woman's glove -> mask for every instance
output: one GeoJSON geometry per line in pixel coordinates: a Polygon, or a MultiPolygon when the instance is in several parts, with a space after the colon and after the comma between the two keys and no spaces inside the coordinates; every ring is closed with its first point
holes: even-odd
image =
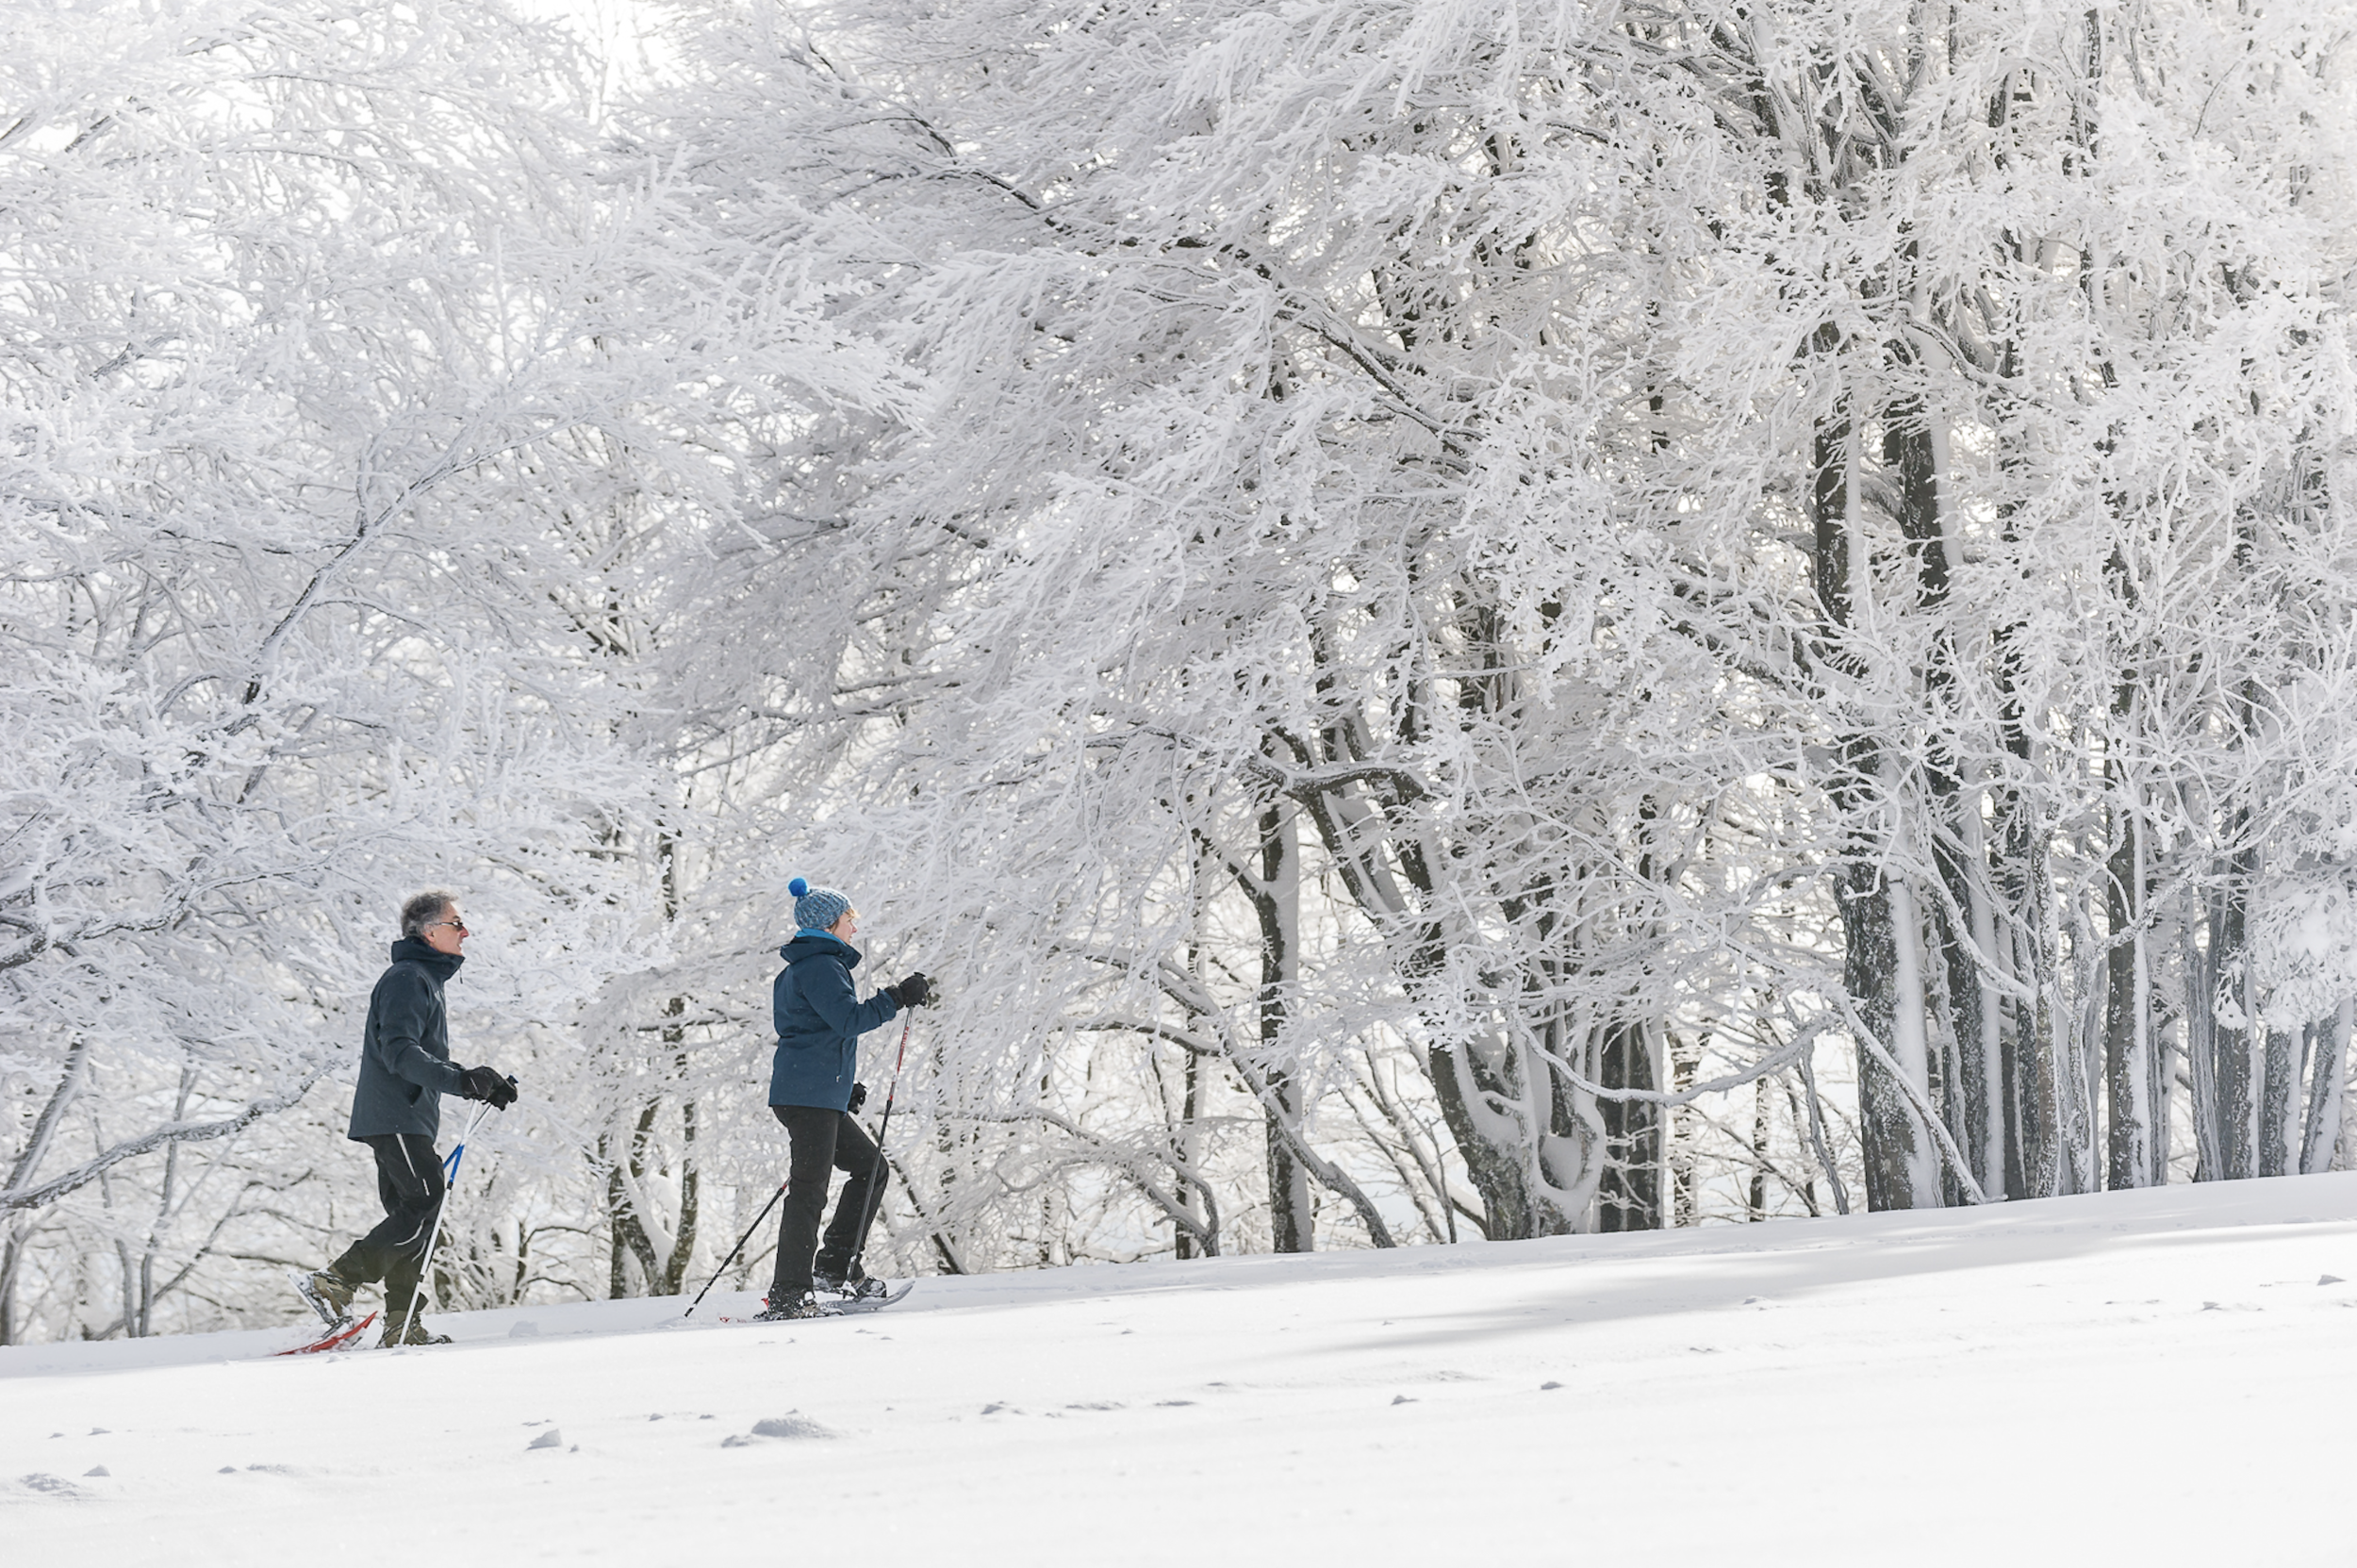
{"type": "Polygon", "coordinates": [[[931,985],[927,977],[920,971],[912,974],[894,985],[885,987],[885,993],[893,998],[898,1005],[905,1009],[927,1006],[932,999],[931,985]]]}

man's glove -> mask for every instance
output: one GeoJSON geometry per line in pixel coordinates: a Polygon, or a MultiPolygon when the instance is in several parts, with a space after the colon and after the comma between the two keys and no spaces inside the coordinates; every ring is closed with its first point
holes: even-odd
{"type": "Polygon", "coordinates": [[[927,1006],[932,999],[932,989],[927,977],[920,970],[905,978],[895,985],[886,987],[886,993],[894,998],[897,1004],[905,1009],[927,1006]]]}
{"type": "Polygon", "coordinates": [[[479,1065],[462,1070],[460,1093],[468,1100],[488,1101],[493,1109],[503,1111],[518,1098],[518,1087],[514,1078],[502,1075],[488,1065],[479,1065]]]}
{"type": "Polygon", "coordinates": [[[864,1082],[855,1082],[849,1094],[847,1108],[848,1112],[855,1114],[862,1109],[867,1098],[867,1093],[864,1082]]]}

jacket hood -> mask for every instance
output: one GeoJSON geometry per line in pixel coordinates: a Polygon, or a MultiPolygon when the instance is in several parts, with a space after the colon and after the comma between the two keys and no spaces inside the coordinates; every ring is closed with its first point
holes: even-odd
{"type": "Polygon", "coordinates": [[[862,960],[861,952],[837,937],[822,933],[798,932],[796,935],[778,949],[781,957],[788,966],[818,956],[832,956],[842,959],[849,966],[856,966],[862,960]]]}
{"type": "Polygon", "coordinates": [[[389,957],[392,963],[413,962],[421,964],[436,973],[438,979],[446,982],[457,972],[464,963],[464,955],[443,954],[420,939],[403,936],[391,945],[389,957]]]}

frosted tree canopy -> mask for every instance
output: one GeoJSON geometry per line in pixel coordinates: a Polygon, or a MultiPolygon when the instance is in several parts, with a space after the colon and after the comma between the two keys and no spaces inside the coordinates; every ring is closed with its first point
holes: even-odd
{"type": "Polygon", "coordinates": [[[279,1321],[301,1310],[277,1277],[371,1222],[368,1164],[341,1136],[362,1013],[407,894],[458,888],[477,934],[449,999],[455,1053],[518,1073],[525,1098],[486,1131],[443,1239],[441,1299],[481,1304],[675,1292],[711,1273],[783,1173],[767,1110],[768,987],[800,874],[858,902],[868,987],[922,965],[942,994],[914,1023],[871,1267],[939,1272],[1739,1222],[2342,1168],[2357,967],[2357,410],[2349,286],[2357,270],[2355,7],[1862,0],[1231,4],[682,1],[628,38],[491,1],[19,0],[0,24],[0,1343],[279,1321]]]}

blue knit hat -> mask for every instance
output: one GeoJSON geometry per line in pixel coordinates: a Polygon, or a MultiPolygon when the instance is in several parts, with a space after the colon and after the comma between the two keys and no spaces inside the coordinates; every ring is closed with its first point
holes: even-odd
{"type": "Polygon", "coordinates": [[[796,877],[789,883],[788,892],[795,900],[795,916],[799,929],[825,933],[851,909],[851,901],[845,894],[830,888],[813,888],[803,878],[796,877]]]}

